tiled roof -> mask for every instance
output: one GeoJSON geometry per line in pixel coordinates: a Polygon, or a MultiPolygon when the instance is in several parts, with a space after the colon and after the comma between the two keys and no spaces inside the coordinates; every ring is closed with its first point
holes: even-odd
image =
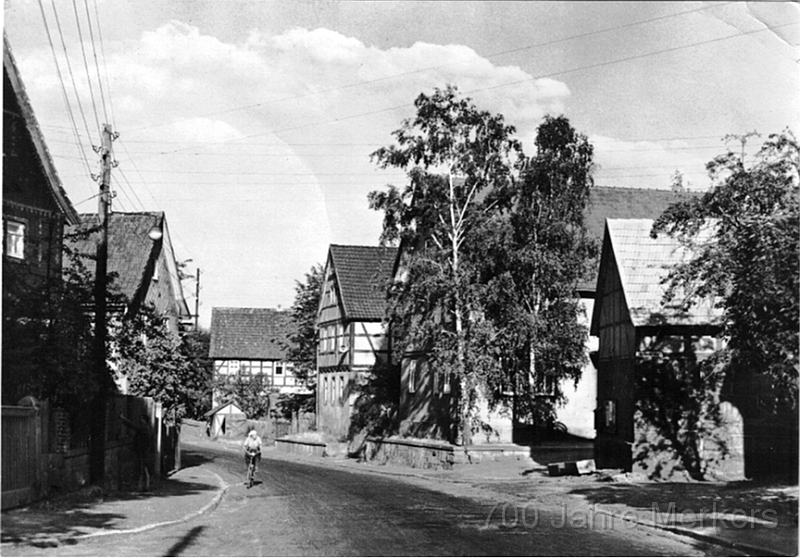
{"type": "MultiPolygon", "coordinates": [[[[671,205],[683,199],[698,195],[697,193],[678,193],[671,190],[662,190],[604,187],[595,187],[590,190],[589,202],[585,214],[585,222],[590,237],[602,243],[606,219],[656,219],[671,205]]],[[[591,277],[579,285],[580,290],[595,290],[598,269],[594,269],[591,277]]],[[[599,266],[599,258],[597,264],[599,266]]]]}
{"type": "Polygon", "coordinates": [[[386,285],[391,276],[398,251],[396,247],[351,246],[330,245],[330,253],[338,284],[345,315],[348,319],[365,320],[379,320],[383,318],[386,305],[386,285]]]}
{"type": "Polygon", "coordinates": [[[681,200],[698,195],[697,193],[688,192],[680,193],[669,190],[642,189],[607,187],[594,187],[590,189],[589,205],[586,210],[585,219],[586,225],[591,237],[602,241],[604,233],[606,219],[656,219],[671,205],[681,200]]]}
{"type": "Polygon", "coordinates": [[[635,219],[617,220],[613,219],[607,221],[610,244],[619,272],[626,301],[634,327],[653,325],[677,325],[682,326],[719,324],[722,314],[721,310],[713,306],[712,301],[706,300],[692,306],[687,310],[681,309],[679,301],[666,305],[662,302],[666,287],[662,281],[673,267],[691,257],[690,253],[675,240],[663,233],[654,239],[649,236],[654,220],[646,219],[635,219]]]}
{"type": "MultiPolygon", "coordinates": [[[[160,212],[143,212],[141,213],[110,213],[108,224],[108,273],[117,275],[113,282],[113,290],[133,299],[145,279],[145,270],[156,244],[149,238],[148,233],[154,225],[163,226],[164,214],[160,212]]],[[[100,232],[96,230],[98,223],[97,214],[81,214],[82,224],[68,228],[65,234],[65,243],[80,254],[86,256],[83,260],[91,274],[94,275],[97,238],[100,232]],[[90,232],[78,237],[71,236],[84,231],[90,232]]]]}
{"type": "Polygon", "coordinates": [[[291,314],[287,311],[263,308],[236,308],[214,307],[212,311],[210,348],[209,357],[220,359],[267,360],[282,360],[287,357],[281,343],[288,343],[292,325],[291,314]]]}

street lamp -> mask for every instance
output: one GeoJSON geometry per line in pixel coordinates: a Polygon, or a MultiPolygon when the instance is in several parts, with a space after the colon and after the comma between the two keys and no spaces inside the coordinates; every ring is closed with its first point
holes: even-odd
{"type": "Polygon", "coordinates": [[[156,241],[161,239],[163,235],[163,230],[157,225],[155,225],[149,230],[148,235],[151,240],[156,241]]]}

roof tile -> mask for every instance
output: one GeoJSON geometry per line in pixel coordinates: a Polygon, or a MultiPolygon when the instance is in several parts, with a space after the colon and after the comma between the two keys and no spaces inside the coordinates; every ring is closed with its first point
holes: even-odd
{"type": "Polygon", "coordinates": [[[330,245],[330,252],[346,317],[357,320],[379,320],[383,318],[386,305],[386,287],[393,271],[399,249],[392,247],[330,245]]]}
{"type": "Polygon", "coordinates": [[[256,360],[283,360],[287,357],[283,344],[289,344],[289,336],[292,331],[292,315],[287,311],[264,308],[242,308],[214,307],[212,311],[210,349],[209,354],[210,358],[256,360]]]}
{"type": "Polygon", "coordinates": [[[689,326],[719,324],[723,312],[710,300],[703,300],[686,310],[682,309],[678,303],[663,303],[666,287],[664,280],[672,268],[691,257],[691,253],[676,240],[663,233],[654,239],[649,235],[654,221],[650,219],[609,219],[607,223],[609,236],[631,318],[634,326],[660,325],[664,324],[689,326]]]}

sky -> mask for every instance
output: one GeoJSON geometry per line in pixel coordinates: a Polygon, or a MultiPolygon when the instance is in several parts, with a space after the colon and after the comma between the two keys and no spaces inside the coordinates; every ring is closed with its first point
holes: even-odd
{"type": "MultiPolygon", "coordinates": [[[[212,307],[289,308],[307,271],[325,260],[329,244],[378,245],[382,216],[368,207],[367,193],[405,182],[404,171],[379,169],[369,154],[393,142],[392,132],[414,114],[413,99],[453,83],[481,109],[504,115],[531,156],[536,129],[545,115],[563,115],[595,145],[596,185],[648,189],[670,189],[674,172],[681,172],[689,189],[704,190],[710,186],[704,163],[740,143],[722,138],[730,134],[761,133],[746,145],[749,154],[771,133],[800,130],[800,8],[796,3],[420,1],[252,0],[5,0],[3,26],[40,125],[69,198],[79,212],[96,212],[99,162],[94,150],[104,123],[120,135],[113,145],[118,166],[112,170],[113,211],[164,211],[177,256],[193,274],[200,269],[199,322],[209,328],[212,307]]],[[[192,309],[198,295],[194,279],[185,282],[185,295],[192,309]]]]}

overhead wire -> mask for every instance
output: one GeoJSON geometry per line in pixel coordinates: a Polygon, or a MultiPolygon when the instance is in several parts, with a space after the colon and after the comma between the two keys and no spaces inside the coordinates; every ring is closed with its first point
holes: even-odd
{"type": "Polygon", "coordinates": [[[110,85],[108,77],[108,68],[105,55],[104,44],[101,31],[102,27],[100,23],[99,11],[97,7],[97,0],[94,0],[95,13],[97,22],[98,36],[100,42],[102,59],[105,72],[106,81],[106,85],[109,95],[109,106],[111,113],[111,120],[114,127],[116,128],[116,124],[113,103],[113,97],[111,93],[110,85]]]}
{"type": "Polygon", "coordinates": [[[43,22],[50,47],[53,57],[56,70],[61,88],[66,110],[72,125],[72,132],[74,136],[76,146],[81,156],[84,163],[86,172],[91,176],[91,168],[81,143],[77,125],[66,88],[64,77],[61,71],[52,37],[43,5],[42,0],[38,0],[43,22]]]}
{"type": "MultiPolygon", "coordinates": [[[[97,55],[97,51],[91,20],[91,16],[89,11],[88,0],[84,0],[84,4],[86,11],[86,16],[90,37],[97,76],[98,83],[105,122],[108,123],[108,115],[103,87],[97,55]]],[[[98,24],[98,31],[99,29],[99,22],[98,24]]]]}
{"type": "MultiPolygon", "coordinates": [[[[542,74],[511,82],[468,90],[462,93],[471,94],[494,90],[540,79],[549,78],[579,71],[588,70],[648,57],[704,45],[790,26],[797,26],[797,21],[792,23],[770,26],[755,30],[737,33],[709,40],[702,41],[608,61],[570,69],[542,74]]],[[[228,139],[217,142],[210,142],[207,146],[228,144],[232,142],[304,129],[333,124],[383,113],[409,108],[412,103],[403,103],[403,104],[344,116],[324,121],[319,121],[276,129],[228,139]]],[[[171,155],[192,148],[186,147],[162,152],[157,155],[171,155]]]]}
{"type": "Polygon", "coordinates": [[[91,140],[92,135],[91,135],[81,101],[76,82],[69,58],[69,57],[64,38],[63,32],[55,3],[55,0],[51,0],[55,17],[57,27],[60,36],[66,62],[76,98],[76,103],[80,111],[87,134],[87,137],[91,140]]]}
{"type": "Polygon", "coordinates": [[[102,132],[102,128],[101,128],[91,80],[83,37],[81,25],[77,7],[76,0],[72,0],[76,23],[83,60],[87,78],[88,87],[98,132],[99,136],[102,132]]]}
{"type": "MultiPolygon", "coordinates": [[[[196,116],[191,118],[201,118],[220,115],[277,103],[303,99],[308,97],[320,95],[372,84],[444,68],[471,63],[471,61],[462,61],[427,67],[373,79],[361,81],[331,88],[324,89],[303,94],[275,99],[196,116]]],[[[551,46],[560,43],[632,27],[716,8],[733,3],[734,2],[724,2],[656,17],[599,30],[587,32],[562,38],[490,54],[484,56],[486,60],[546,46],[551,46]]],[[[175,124],[190,119],[180,119],[167,122],[128,130],[132,132],[175,124]]]]}

